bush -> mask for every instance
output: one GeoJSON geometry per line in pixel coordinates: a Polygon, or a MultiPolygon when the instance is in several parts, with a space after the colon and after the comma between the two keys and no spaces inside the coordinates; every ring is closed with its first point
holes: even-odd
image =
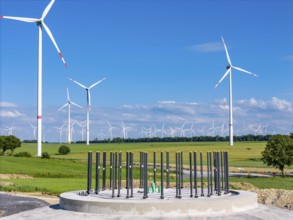
{"type": "Polygon", "coordinates": [[[48,152],[43,152],[42,154],[42,158],[45,159],[50,159],[50,156],[48,152]]]}
{"type": "Polygon", "coordinates": [[[70,152],[70,148],[68,146],[64,145],[60,146],[58,152],[60,153],[58,154],[66,155],[64,154],[69,154],[70,152]]]}
{"type": "Polygon", "coordinates": [[[12,156],[19,157],[28,157],[29,158],[33,156],[28,152],[20,152],[15,154],[12,156]]]}

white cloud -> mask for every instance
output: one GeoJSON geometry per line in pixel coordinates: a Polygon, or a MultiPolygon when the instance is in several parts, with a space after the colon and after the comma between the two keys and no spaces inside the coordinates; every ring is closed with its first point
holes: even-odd
{"type": "Polygon", "coordinates": [[[227,103],[227,99],[225,98],[221,99],[217,99],[214,101],[218,104],[222,105],[226,105],[227,103]]]}
{"type": "Polygon", "coordinates": [[[7,107],[14,107],[18,106],[14,103],[6,102],[0,102],[0,107],[4,107],[2,108],[7,107]]]}
{"type": "Polygon", "coordinates": [[[176,104],[176,101],[158,101],[159,104],[176,104]]]}
{"type": "Polygon", "coordinates": [[[264,109],[267,105],[265,101],[261,100],[257,100],[254,98],[249,98],[251,99],[238,100],[237,103],[243,105],[247,107],[253,107],[260,108],[264,109]]]}
{"type": "Polygon", "coordinates": [[[201,52],[215,52],[220,51],[224,49],[222,44],[219,42],[208,42],[210,43],[206,43],[194,45],[187,47],[190,49],[194,51],[201,52]]]}
{"type": "Polygon", "coordinates": [[[276,97],[273,97],[271,102],[270,103],[272,107],[276,109],[281,111],[292,112],[292,104],[289,102],[285,100],[282,100],[276,97]]]}
{"type": "Polygon", "coordinates": [[[19,112],[15,110],[16,111],[0,111],[0,117],[4,117],[13,118],[25,116],[25,114],[19,112]]]}

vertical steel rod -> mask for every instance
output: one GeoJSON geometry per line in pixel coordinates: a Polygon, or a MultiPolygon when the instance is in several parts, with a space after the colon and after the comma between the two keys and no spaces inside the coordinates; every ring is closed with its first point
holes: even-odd
{"type": "Polygon", "coordinates": [[[203,185],[203,162],[202,158],[203,160],[202,156],[202,152],[200,152],[200,165],[201,179],[201,196],[203,197],[204,196],[203,185]]]}
{"type": "Polygon", "coordinates": [[[178,179],[179,181],[179,176],[178,173],[179,173],[178,169],[179,171],[178,167],[179,169],[178,164],[178,152],[176,152],[175,161],[175,168],[176,176],[175,174],[176,178],[176,198],[178,198],[179,192],[178,188],[179,189],[178,179]]]}
{"type": "Polygon", "coordinates": [[[130,163],[129,158],[129,152],[126,152],[126,185],[127,193],[126,198],[129,198],[129,187],[130,189],[129,182],[129,177],[130,175],[129,170],[130,172],[129,167],[129,161],[130,163]]]}
{"type": "Polygon", "coordinates": [[[221,187],[223,191],[224,189],[224,176],[223,161],[223,151],[221,151],[221,187]]]}
{"type": "Polygon", "coordinates": [[[213,161],[212,152],[209,152],[210,164],[210,168],[209,166],[210,172],[210,181],[211,179],[210,185],[210,190],[211,188],[210,192],[212,196],[213,194],[213,168],[212,170],[213,166],[213,162],[211,161],[213,161]]]}
{"type": "Polygon", "coordinates": [[[140,171],[140,175],[139,188],[142,188],[143,186],[143,165],[142,160],[143,162],[142,156],[142,152],[140,152],[140,161],[139,165],[140,171]]]}
{"type": "Polygon", "coordinates": [[[102,179],[103,177],[102,184],[102,189],[105,190],[106,188],[106,154],[108,153],[104,152],[103,153],[103,168],[102,179]]]}
{"type": "MultiPolygon", "coordinates": [[[[183,188],[183,152],[180,152],[180,188],[183,188]]],[[[180,189],[180,193],[181,195],[181,191],[180,189]]]]}
{"type": "Polygon", "coordinates": [[[120,192],[121,188],[121,184],[122,172],[122,152],[119,152],[118,157],[118,192],[117,197],[120,197],[121,196],[120,192]]]}
{"type": "Polygon", "coordinates": [[[181,158],[182,160],[182,152],[179,152],[178,155],[178,160],[179,170],[178,168],[179,172],[179,176],[178,174],[179,177],[178,184],[179,187],[178,192],[179,190],[178,194],[179,192],[178,198],[181,199],[181,191],[182,183],[181,185],[182,181],[181,179],[182,177],[182,166],[181,168],[182,163],[181,158]]]}
{"type": "Polygon", "coordinates": [[[198,194],[197,179],[197,152],[193,152],[194,164],[194,182],[195,194],[195,198],[198,198],[198,194]]]}
{"type": "Polygon", "coordinates": [[[161,154],[161,194],[160,198],[163,199],[164,199],[164,155],[162,151],[161,154]]]}
{"type": "Polygon", "coordinates": [[[90,152],[92,151],[88,152],[88,171],[87,186],[87,194],[90,194],[91,189],[92,185],[92,152],[90,152]]]}
{"type": "Polygon", "coordinates": [[[156,186],[156,152],[153,152],[153,181],[155,184],[156,186]]]}
{"type": "Polygon", "coordinates": [[[210,178],[210,174],[209,170],[210,172],[209,166],[210,168],[210,161],[209,152],[207,152],[207,186],[208,190],[207,197],[210,197],[211,196],[210,189],[210,184],[211,186],[210,182],[211,182],[210,178]]]}
{"type": "Polygon", "coordinates": [[[96,152],[96,183],[95,194],[98,194],[100,189],[99,190],[100,186],[100,152],[96,152]]]}
{"type": "Polygon", "coordinates": [[[147,182],[148,178],[148,154],[146,153],[144,153],[144,194],[143,199],[147,199],[148,197],[148,180],[147,182]]]}
{"type": "Polygon", "coordinates": [[[130,183],[130,190],[131,188],[130,196],[132,199],[133,195],[133,188],[134,182],[133,167],[133,163],[134,165],[133,158],[133,152],[130,152],[130,156],[129,154],[130,158],[130,181],[129,179],[130,183]]]}
{"type": "Polygon", "coordinates": [[[189,168],[190,174],[189,178],[190,188],[190,197],[193,197],[193,190],[192,181],[193,183],[192,174],[192,153],[190,150],[189,155],[189,168]]]}
{"type": "Polygon", "coordinates": [[[113,168],[113,152],[110,152],[110,172],[109,170],[110,174],[110,178],[109,185],[110,183],[109,187],[111,190],[112,188],[113,184],[112,186],[113,174],[112,170],[113,168]]]}
{"type": "Polygon", "coordinates": [[[115,179],[116,175],[115,172],[115,168],[116,164],[115,157],[116,152],[111,152],[112,154],[112,198],[116,197],[115,196],[115,179]]]}
{"type": "Polygon", "coordinates": [[[169,171],[170,167],[169,162],[169,152],[166,152],[166,180],[167,178],[166,183],[166,188],[170,188],[170,176],[169,171]]]}

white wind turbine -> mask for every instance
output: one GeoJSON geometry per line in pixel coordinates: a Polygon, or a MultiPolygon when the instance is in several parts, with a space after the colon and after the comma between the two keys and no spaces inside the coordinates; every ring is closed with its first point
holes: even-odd
{"type": "Polygon", "coordinates": [[[82,108],[82,107],[75,103],[71,101],[70,102],[70,98],[68,88],[67,89],[67,100],[66,104],[65,104],[60,108],[57,110],[59,111],[66,107],[67,105],[68,109],[68,123],[67,138],[67,143],[70,144],[72,139],[71,136],[72,138],[71,131],[71,110],[70,112],[71,108],[71,104],[72,104],[80,108],[82,108]]]}
{"type": "Polygon", "coordinates": [[[123,138],[126,139],[127,139],[127,137],[128,131],[132,128],[130,127],[125,126],[125,125],[122,121],[120,125],[122,129],[121,132],[123,134],[123,138]]]}
{"type": "Polygon", "coordinates": [[[36,131],[37,127],[31,124],[30,124],[33,129],[33,138],[36,139],[36,131]]]}
{"type": "Polygon", "coordinates": [[[6,129],[2,129],[6,131],[7,131],[8,135],[13,135],[13,130],[16,128],[15,125],[13,125],[10,127],[6,126],[6,129]]]}
{"type": "Polygon", "coordinates": [[[229,74],[229,128],[230,142],[230,146],[233,146],[233,118],[232,99],[232,68],[236,70],[238,70],[254,76],[258,76],[257,75],[253,73],[238,67],[234,66],[233,66],[228,53],[227,47],[225,43],[223,36],[222,38],[223,44],[225,49],[226,55],[228,61],[228,65],[226,68],[227,70],[220,80],[215,86],[215,88],[220,84],[225,77],[229,74]]]}
{"type": "Polygon", "coordinates": [[[63,133],[63,127],[67,124],[65,124],[60,127],[55,127],[58,131],[59,129],[59,142],[61,145],[63,133]]]}
{"type": "Polygon", "coordinates": [[[107,121],[108,125],[108,132],[107,133],[110,137],[110,141],[114,140],[113,139],[113,129],[116,127],[112,127],[112,126],[109,121],[107,121]]]}
{"type": "Polygon", "coordinates": [[[83,128],[86,126],[86,122],[85,124],[79,123],[76,124],[81,128],[81,129],[80,133],[82,138],[81,140],[83,143],[84,139],[84,132],[87,131],[83,128]]]}
{"type": "Polygon", "coordinates": [[[64,64],[66,67],[66,63],[63,57],[61,52],[58,47],[56,42],[50,30],[46,24],[45,24],[44,20],[55,1],[56,0],[51,0],[43,12],[41,18],[32,18],[20,17],[4,16],[0,16],[0,18],[2,18],[16,20],[25,22],[36,23],[38,27],[39,32],[38,35],[38,86],[37,107],[37,127],[38,127],[37,131],[38,135],[37,142],[37,156],[41,156],[42,150],[42,29],[44,28],[54,45],[58,52],[58,53],[64,64]]]}
{"type": "Polygon", "coordinates": [[[107,78],[104,78],[91,85],[90,87],[87,87],[80,83],[70,78],[68,79],[72,81],[75,83],[85,89],[87,94],[87,126],[86,130],[87,140],[87,145],[89,145],[89,138],[90,134],[89,125],[89,115],[91,103],[90,94],[90,89],[91,89],[95,86],[100,83],[107,78]]]}

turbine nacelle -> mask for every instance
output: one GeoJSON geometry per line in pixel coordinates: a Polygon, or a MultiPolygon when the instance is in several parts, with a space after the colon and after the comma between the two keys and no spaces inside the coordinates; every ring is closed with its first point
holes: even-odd
{"type": "Polygon", "coordinates": [[[226,68],[227,70],[231,68],[231,65],[227,65],[226,68]]]}

